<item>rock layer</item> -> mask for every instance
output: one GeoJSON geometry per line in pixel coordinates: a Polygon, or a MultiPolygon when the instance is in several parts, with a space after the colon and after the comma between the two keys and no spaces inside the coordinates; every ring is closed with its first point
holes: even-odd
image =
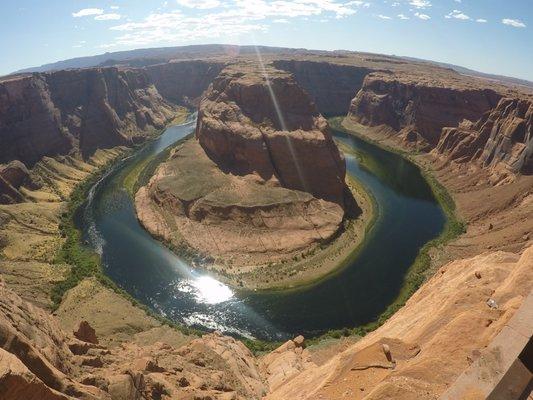
{"type": "Polygon", "coordinates": [[[224,170],[238,175],[257,174],[265,181],[276,178],[283,187],[308,192],[319,198],[343,204],[345,168],[345,163],[332,139],[326,120],[321,116],[305,91],[298,86],[292,76],[272,68],[263,71],[255,66],[248,70],[244,67],[233,66],[225,70],[217,77],[204,96],[200,105],[196,136],[206,153],[224,170]]]}
{"type": "Polygon", "coordinates": [[[329,62],[323,62],[303,60],[274,60],[272,64],[277,68],[292,73],[299,85],[307,91],[314,101],[319,111],[325,115],[336,116],[345,115],[349,111],[350,103],[354,96],[361,88],[366,75],[375,70],[370,68],[360,66],[336,64],[329,62]]]}
{"type": "Polygon", "coordinates": [[[224,67],[224,62],[197,60],[199,61],[179,61],[160,64],[149,66],[145,68],[147,74],[160,94],[166,99],[178,104],[189,105],[197,105],[197,101],[213,80],[220,72],[224,67]]]}
{"type": "Polygon", "coordinates": [[[216,79],[205,94],[200,104],[196,135],[197,140],[190,141],[176,149],[168,160],[160,166],[148,185],[136,194],[136,208],[139,219],[148,230],[178,248],[191,247],[201,254],[213,257],[220,261],[239,265],[264,264],[290,258],[332,238],[340,228],[344,213],[346,191],[344,161],[332,139],[326,120],[321,116],[307,94],[296,83],[290,74],[270,68],[264,72],[258,65],[245,64],[226,68],[216,79]]]}
{"type": "Polygon", "coordinates": [[[496,107],[488,112],[476,122],[465,121],[456,128],[443,128],[442,137],[435,150],[436,154],[443,155],[449,160],[460,162],[478,161],[481,165],[493,168],[499,168],[514,173],[533,173],[533,102],[525,99],[519,99],[503,98],[496,107]]]}
{"type": "Polygon", "coordinates": [[[31,167],[44,156],[65,155],[79,152],[85,157],[92,155],[96,149],[131,144],[142,140],[151,130],[163,128],[166,121],[173,117],[174,107],[163,100],[145,73],[139,70],[120,70],[116,68],[97,68],[93,69],[63,71],[8,78],[0,81],[0,139],[3,145],[0,151],[0,162],[4,163],[16,159],[31,167]]]}
{"type": "Polygon", "coordinates": [[[453,77],[448,77],[444,80],[422,75],[416,75],[385,73],[372,73],[365,78],[363,86],[351,103],[349,116],[361,124],[371,126],[386,125],[397,131],[402,131],[406,141],[419,141],[432,148],[437,145],[443,127],[457,126],[463,119],[476,120],[489,110],[496,106],[502,95],[493,90],[486,88],[481,88],[461,79],[453,80],[453,77]]]}

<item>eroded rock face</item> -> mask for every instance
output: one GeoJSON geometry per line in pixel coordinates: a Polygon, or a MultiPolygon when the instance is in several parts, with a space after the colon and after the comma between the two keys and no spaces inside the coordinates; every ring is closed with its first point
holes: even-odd
{"type": "Polygon", "coordinates": [[[332,139],[326,120],[321,116],[306,92],[301,89],[289,74],[270,68],[266,71],[268,81],[259,67],[232,66],[223,71],[215,80],[206,93],[200,104],[196,136],[207,155],[223,169],[238,175],[257,174],[264,180],[277,179],[283,187],[308,192],[319,198],[343,204],[345,163],[332,139]]]}
{"type": "Polygon", "coordinates": [[[221,62],[197,60],[199,61],[178,61],[165,63],[149,66],[145,68],[146,72],[157,89],[160,94],[165,98],[175,103],[187,105],[197,104],[197,101],[213,80],[220,72],[224,67],[225,63],[221,62]]]}
{"type": "Polygon", "coordinates": [[[136,194],[137,217],[149,231],[178,248],[185,246],[219,261],[235,263],[239,265],[259,265],[290,258],[319,243],[330,239],[339,229],[344,216],[345,198],[345,164],[332,138],[326,121],[318,112],[306,92],[301,89],[289,74],[268,67],[268,80],[259,66],[248,64],[228,67],[218,76],[205,94],[200,104],[196,138],[175,149],[169,159],[159,167],[149,184],[136,194]]]}
{"type": "Polygon", "coordinates": [[[503,98],[496,107],[488,112],[476,122],[465,121],[456,128],[443,128],[442,137],[435,150],[436,154],[444,155],[447,159],[459,162],[477,161],[486,166],[503,169],[515,173],[530,173],[533,169],[533,102],[525,99],[519,99],[503,98]]]}
{"type": "Polygon", "coordinates": [[[197,338],[178,348],[160,342],[143,346],[129,342],[110,348],[77,340],[64,332],[53,316],[23,300],[0,283],[0,399],[7,400],[33,399],[52,400],[82,399],[86,400],[179,399],[209,398],[215,400],[238,400],[261,399],[268,391],[268,384],[261,375],[259,363],[247,348],[238,340],[215,333],[197,338]]]}
{"type": "Polygon", "coordinates": [[[422,141],[430,148],[435,147],[440,139],[442,127],[457,126],[463,119],[476,120],[487,111],[495,107],[502,96],[491,89],[479,88],[461,81],[454,82],[449,77],[445,80],[433,79],[429,76],[385,73],[372,73],[365,78],[363,86],[351,103],[349,116],[356,121],[369,126],[386,125],[397,131],[402,131],[406,141],[422,141]]]}
{"type": "Polygon", "coordinates": [[[22,398],[15,396],[24,394],[28,398],[37,398],[41,395],[46,399],[62,399],[71,398],[65,395],[87,399],[95,399],[106,398],[102,393],[91,388],[86,388],[71,378],[77,374],[77,367],[72,359],[72,354],[67,346],[68,338],[58,325],[57,321],[46,312],[24,301],[0,282],[0,368],[0,387],[7,386],[12,388],[9,392],[13,399],[22,398]],[[12,385],[16,385],[14,391],[12,385]]]}
{"type": "Polygon", "coordinates": [[[0,138],[2,145],[0,152],[0,163],[18,159],[30,167],[43,157],[80,152],[85,157],[89,156],[97,149],[129,144],[140,141],[151,130],[163,128],[166,121],[173,116],[173,106],[163,100],[145,73],[139,70],[120,70],[116,68],[97,68],[81,70],[70,70],[8,78],[0,81],[0,138]]]}
{"type": "Polygon", "coordinates": [[[302,60],[276,60],[272,62],[276,68],[291,72],[299,85],[307,91],[314,101],[319,111],[325,115],[335,116],[346,115],[349,110],[351,101],[356,93],[361,89],[365,76],[374,70],[364,67],[349,65],[343,65],[327,62],[321,62],[302,60]]]}
{"type": "Polygon", "coordinates": [[[24,200],[24,195],[18,190],[23,186],[31,189],[35,189],[39,187],[37,183],[33,181],[29,171],[23,163],[17,160],[15,160],[5,165],[0,165],[0,204],[5,204],[16,203],[24,200]]]}

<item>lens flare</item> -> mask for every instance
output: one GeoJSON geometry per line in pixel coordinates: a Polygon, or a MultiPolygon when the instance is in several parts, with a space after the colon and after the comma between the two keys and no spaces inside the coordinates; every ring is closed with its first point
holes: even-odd
{"type": "MultiPolygon", "coordinates": [[[[261,69],[261,71],[265,80],[269,94],[279,121],[281,127],[283,131],[288,131],[286,123],[280,106],[274,91],[272,87],[270,79],[268,73],[266,69],[260,52],[256,45],[254,46],[255,50],[261,69]]],[[[298,175],[302,189],[309,192],[304,175],[289,135],[283,135],[285,139],[298,175]]]]}

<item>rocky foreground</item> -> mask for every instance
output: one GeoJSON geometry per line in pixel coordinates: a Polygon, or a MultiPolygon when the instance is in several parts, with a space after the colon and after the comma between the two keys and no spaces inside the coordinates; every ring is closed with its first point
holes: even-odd
{"type": "MultiPolygon", "coordinates": [[[[91,399],[262,399],[369,399],[434,399],[447,390],[467,397],[448,397],[455,399],[483,399],[488,393],[477,386],[475,378],[453,384],[465,368],[471,374],[490,374],[484,379],[489,389],[510,369],[521,373],[520,367],[510,367],[529,339],[528,330],[532,328],[530,309],[533,297],[518,310],[530,291],[533,266],[533,246],[520,256],[505,252],[487,253],[471,259],[456,261],[442,267],[428,283],[385,325],[339,354],[320,359],[317,349],[304,349],[304,339],[300,337],[286,343],[271,353],[256,358],[240,341],[214,333],[176,345],[175,334],[158,332],[157,337],[139,333],[136,338],[112,344],[104,330],[95,330],[82,318],[70,331],[63,331],[60,320],[26,301],[0,282],[0,391],[3,400],[38,399],[42,400],[91,399]]],[[[515,387],[527,384],[526,376],[515,380],[515,387]]]]}
{"type": "Polygon", "coordinates": [[[139,219],[148,230],[177,248],[187,247],[220,263],[249,266],[279,262],[310,251],[317,245],[328,241],[340,230],[346,208],[353,207],[345,181],[345,163],[330,134],[327,122],[320,114],[306,92],[301,89],[290,74],[270,67],[264,71],[257,64],[238,64],[226,68],[217,77],[201,99],[195,137],[174,150],[167,161],[160,166],[148,185],[136,194],[136,208],[139,219]]]}

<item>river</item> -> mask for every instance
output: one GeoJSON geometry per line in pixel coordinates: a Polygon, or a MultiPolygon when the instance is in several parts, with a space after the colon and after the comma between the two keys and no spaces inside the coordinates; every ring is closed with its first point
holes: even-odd
{"type": "Polygon", "coordinates": [[[345,154],[348,173],[357,178],[375,198],[378,208],[378,216],[361,249],[345,268],[315,285],[299,290],[279,292],[253,292],[233,289],[193,268],[149,235],[137,221],[131,197],[124,187],[124,179],[129,171],[194,131],[195,121],[192,117],[187,123],[167,128],[159,138],[149,143],[126,160],[118,164],[93,187],[77,222],[89,244],[101,255],[104,271],[115,283],[141,302],[167,318],[192,326],[220,330],[227,333],[270,340],[283,340],[299,334],[314,336],[329,330],[360,325],[374,320],[394,301],[402,285],[405,274],[423,245],[440,234],[444,228],[446,217],[417,166],[398,155],[341,132],[334,131],[335,138],[351,148],[355,154],[345,154]]]}

